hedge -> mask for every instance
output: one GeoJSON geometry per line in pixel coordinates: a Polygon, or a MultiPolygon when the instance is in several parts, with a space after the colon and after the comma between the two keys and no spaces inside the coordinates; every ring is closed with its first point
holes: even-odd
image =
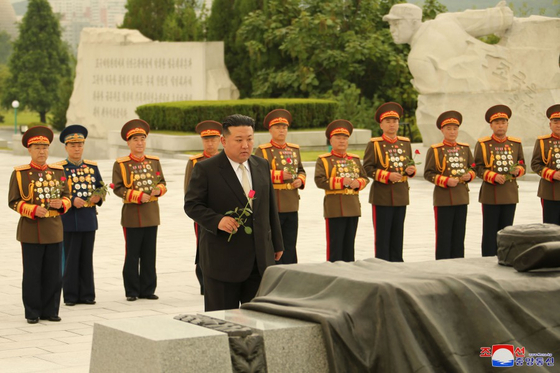
{"type": "Polygon", "coordinates": [[[336,101],[316,99],[244,99],[240,100],[212,101],[183,101],[141,105],[136,110],[137,115],[142,119],[148,122],[153,129],[162,130],[194,132],[196,124],[204,120],[215,120],[220,122],[230,114],[242,114],[254,118],[256,122],[256,130],[263,130],[263,121],[266,114],[275,109],[281,108],[289,110],[293,117],[291,129],[312,128],[324,128],[333,120],[338,106],[336,101]]]}

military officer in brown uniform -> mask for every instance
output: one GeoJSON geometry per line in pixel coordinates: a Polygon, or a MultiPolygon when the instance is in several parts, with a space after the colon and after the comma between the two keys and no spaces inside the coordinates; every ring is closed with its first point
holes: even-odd
{"type": "Polygon", "coordinates": [[[462,122],[462,115],[456,111],[446,111],[439,116],[436,122],[437,127],[441,130],[444,137],[443,142],[432,145],[427,152],[423,178],[435,184],[433,196],[436,238],[436,259],[464,258],[464,244],[467,210],[469,202],[469,189],[467,184],[477,176],[472,166],[474,161],[469,144],[456,142],[459,132],[459,127],[462,122]]]}
{"type": "Polygon", "coordinates": [[[541,198],[543,211],[543,223],[550,223],[560,225],[560,104],[556,104],[548,108],[546,114],[549,119],[549,125],[551,130],[551,134],[539,137],[536,141],[532,157],[531,167],[534,172],[541,176],[538,192],[538,196],[541,198]]]}
{"type": "Polygon", "coordinates": [[[260,145],[255,151],[255,155],[265,158],[269,161],[273,186],[275,192],[282,232],[284,247],[284,253],[277,264],[288,264],[297,263],[297,249],[296,249],[298,229],[299,190],[305,188],[306,175],[300,155],[299,145],[286,142],[288,128],[292,121],[291,113],[283,109],[276,109],[267,114],[263,122],[264,127],[268,129],[272,137],[271,142],[260,145]]]}
{"type": "MultiPolygon", "coordinates": [[[[206,160],[219,153],[220,137],[222,133],[222,124],[218,122],[210,120],[206,120],[197,124],[195,131],[201,136],[203,147],[203,152],[192,157],[190,159],[187,163],[185,172],[184,189],[185,196],[194,166],[199,162],[206,160]]],[[[202,296],[204,294],[203,275],[199,263],[199,225],[194,221],[194,225],[196,240],[195,273],[200,285],[200,292],[202,296]]]]}
{"type": "Polygon", "coordinates": [[[49,151],[49,146],[53,139],[53,133],[48,127],[36,126],[26,131],[22,138],[22,143],[31,155],[31,163],[16,167],[11,176],[8,197],[8,205],[20,215],[17,231],[17,239],[22,244],[23,272],[22,292],[26,318],[28,323],[35,324],[41,319],[52,321],[60,321],[59,313],[61,284],[61,253],[63,237],[63,226],[60,216],[70,209],[71,203],[63,169],[60,165],[46,163],[49,151]]]}
{"type": "Polygon", "coordinates": [[[331,122],[326,129],[326,135],[332,147],[332,152],[321,155],[317,160],[315,171],[315,182],[318,187],[325,190],[324,205],[324,215],[326,223],[327,241],[327,260],[333,262],[341,260],[347,262],[354,261],[354,249],[355,239],[359,218],[361,214],[361,207],[359,199],[359,191],[365,188],[369,181],[360,161],[359,156],[347,153],[348,140],[353,130],[353,126],[349,121],[340,119],[331,122]]]}
{"type": "Polygon", "coordinates": [[[476,145],[474,158],[477,176],[483,179],[478,201],[482,203],[483,217],[482,256],[495,256],[497,251],[497,232],[502,229],[513,224],[516,206],[518,202],[518,186],[516,180],[525,173],[525,168],[523,150],[520,139],[507,136],[508,122],[512,113],[510,108],[504,105],[496,105],[486,111],[485,118],[494,133],[490,136],[479,139],[476,145]]]}
{"type": "Polygon", "coordinates": [[[408,178],[416,175],[416,168],[413,163],[413,156],[410,141],[407,137],[398,136],[399,120],[403,113],[403,108],[398,103],[390,102],[382,105],[377,109],[375,117],[383,132],[381,137],[372,138],[366,148],[364,156],[364,167],[368,176],[374,180],[371,187],[369,201],[372,205],[374,231],[375,235],[375,257],[393,262],[402,262],[404,221],[406,214],[406,207],[409,203],[409,191],[408,178]]]}
{"type": "Polygon", "coordinates": [[[145,155],[146,139],[150,129],[148,123],[139,119],[135,119],[126,123],[121,130],[121,136],[126,142],[131,151],[128,156],[117,159],[113,168],[113,174],[114,194],[122,198],[123,203],[121,223],[124,230],[126,245],[126,252],[123,276],[126,295],[128,301],[134,301],[139,298],[154,299],[159,299],[154,293],[157,286],[156,259],[157,228],[160,223],[158,199],[166,193],[166,184],[158,157],[145,155]]]}

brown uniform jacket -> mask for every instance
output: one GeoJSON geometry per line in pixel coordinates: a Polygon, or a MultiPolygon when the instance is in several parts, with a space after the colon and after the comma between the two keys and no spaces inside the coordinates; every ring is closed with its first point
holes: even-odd
{"type": "Polygon", "coordinates": [[[138,159],[130,155],[119,159],[114,163],[112,179],[114,186],[114,194],[122,198],[123,204],[121,222],[122,227],[134,228],[156,226],[160,224],[158,199],[166,193],[166,184],[158,157],[145,155],[142,159],[138,159]],[[142,193],[150,194],[152,189],[157,186],[161,191],[161,195],[151,197],[150,201],[146,203],[141,203],[142,193]]]}
{"type": "Polygon", "coordinates": [[[204,152],[199,154],[198,154],[191,157],[187,163],[185,172],[184,185],[184,194],[186,194],[187,188],[192,175],[193,169],[196,164],[197,163],[205,160],[211,158],[204,152]]]}
{"type": "Polygon", "coordinates": [[[60,182],[65,175],[62,166],[55,164],[48,165],[46,169],[42,170],[27,164],[15,168],[11,176],[8,197],[8,206],[21,215],[17,229],[17,240],[24,243],[39,244],[48,244],[63,242],[63,226],[60,215],[65,213],[71,208],[70,195],[68,184],[60,182]],[[61,197],[63,204],[62,208],[57,210],[49,210],[47,217],[41,218],[35,216],[35,212],[38,206],[47,207],[52,187],[63,186],[61,197]]]}
{"type": "Polygon", "coordinates": [[[497,205],[504,204],[513,204],[518,203],[518,187],[516,179],[525,173],[525,162],[520,138],[508,137],[500,143],[494,136],[488,136],[478,140],[475,149],[475,160],[477,176],[484,180],[480,189],[479,202],[483,204],[497,205]],[[495,177],[499,174],[506,175],[507,179],[504,184],[499,184],[495,183],[495,177]],[[520,170],[519,176],[515,177],[510,173],[513,167],[518,167],[520,170]]]}
{"type": "Polygon", "coordinates": [[[450,144],[446,142],[441,143],[432,145],[428,150],[426,156],[424,172],[424,178],[435,185],[433,196],[433,202],[434,206],[445,206],[464,205],[469,203],[469,188],[467,183],[471,181],[477,176],[472,167],[474,160],[468,144],[462,143],[450,144]],[[448,187],[448,180],[451,178],[459,178],[466,173],[470,173],[471,179],[467,182],[461,181],[454,187],[448,187]]]}
{"type": "Polygon", "coordinates": [[[403,174],[407,166],[409,159],[413,159],[411,144],[409,138],[398,136],[393,142],[384,136],[371,139],[366,148],[364,156],[364,168],[368,176],[374,180],[370,191],[369,202],[375,205],[384,206],[404,206],[409,204],[409,186],[407,181],[409,176],[405,175],[400,182],[394,183],[389,180],[389,176],[390,172],[397,172],[403,174]]]}
{"type": "Polygon", "coordinates": [[[275,192],[278,210],[281,213],[298,211],[300,198],[298,190],[292,187],[293,181],[297,178],[303,181],[299,189],[304,189],[306,179],[306,175],[300,155],[299,145],[290,143],[287,143],[282,147],[272,143],[267,143],[259,146],[255,151],[255,155],[267,159],[269,162],[273,187],[275,192]],[[293,176],[291,180],[283,180],[283,171],[289,171],[293,176]]]}
{"type": "Polygon", "coordinates": [[[538,190],[538,196],[543,199],[556,201],[560,199],[560,181],[554,180],[553,177],[555,172],[560,170],[560,138],[559,138],[551,134],[549,135],[541,136],[536,141],[532,157],[531,166],[532,170],[541,177],[538,190]]]}
{"type": "Polygon", "coordinates": [[[358,156],[353,154],[346,154],[346,156],[340,156],[333,152],[322,155],[318,158],[315,169],[315,182],[318,187],[325,190],[324,207],[324,217],[328,218],[361,216],[361,205],[359,199],[359,191],[365,188],[369,181],[358,156]],[[343,177],[347,177],[358,180],[360,184],[359,190],[354,190],[347,188],[343,185],[343,177]]]}

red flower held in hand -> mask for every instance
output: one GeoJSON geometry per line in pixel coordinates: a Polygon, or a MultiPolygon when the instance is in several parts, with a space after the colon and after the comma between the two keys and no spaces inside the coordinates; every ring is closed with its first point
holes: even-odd
{"type": "Polygon", "coordinates": [[[63,178],[62,176],[60,180],[63,182],[64,182],[68,179],[67,178],[63,176],[63,178]]]}
{"type": "Polygon", "coordinates": [[[419,155],[420,154],[421,154],[419,150],[417,148],[415,151],[415,154],[419,155]]]}
{"type": "Polygon", "coordinates": [[[525,164],[524,163],[524,161],[523,160],[519,160],[518,164],[521,165],[525,164]]]}
{"type": "Polygon", "coordinates": [[[256,192],[254,190],[250,190],[248,194],[248,198],[252,199],[253,198],[254,198],[256,192]]]}
{"type": "Polygon", "coordinates": [[[111,183],[110,186],[111,189],[114,189],[115,187],[114,183],[111,183]]]}
{"type": "Polygon", "coordinates": [[[160,176],[160,172],[158,170],[156,173],[156,176],[160,176]]]}
{"type": "Polygon", "coordinates": [[[474,164],[473,162],[471,165],[472,168],[475,168],[476,166],[475,162],[474,164]]]}

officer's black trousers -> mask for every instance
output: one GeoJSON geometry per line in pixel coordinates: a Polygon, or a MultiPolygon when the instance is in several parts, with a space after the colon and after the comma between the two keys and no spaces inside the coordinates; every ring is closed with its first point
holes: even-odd
{"type": "Polygon", "coordinates": [[[283,254],[279,261],[275,262],[278,264],[290,264],[297,263],[297,252],[296,247],[298,231],[298,212],[291,212],[279,213],[279,218],[281,226],[282,234],[283,238],[284,250],[283,254]]]}
{"type": "Polygon", "coordinates": [[[560,201],[557,201],[541,199],[542,203],[543,213],[543,223],[547,223],[560,225],[560,201]]]}
{"type": "Polygon", "coordinates": [[[482,256],[495,256],[497,252],[497,235],[498,231],[508,226],[513,225],[514,217],[516,208],[516,204],[491,205],[487,204],[482,204],[483,216],[483,233],[481,249],[482,249],[482,256]]]}
{"type": "Polygon", "coordinates": [[[350,262],[354,261],[355,243],[355,239],[359,218],[360,217],[341,217],[337,218],[326,218],[327,242],[327,260],[331,262],[340,261],[350,262]]]}
{"type": "Polygon", "coordinates": [[[123,228],[125,236],[126,246],[126,253],[123,271],[123,277],[126,295],[128,297],[146,297],[154,294],[157,284],[156,265],[156,255],[157,225],[152,227],[134,228],[123,228]]]}
{"type": "Polygon", "coordinates": [[[65,303],[79,303],[85,301],[91,301],[95,300],[94,274],[93,271],[93,253],[95,238],[95,231],[89,231],[87,232],[64,232],[64,244],[63,249],[65,261],[63,280],[64,300],[65,303]]]}
{"type": "Polygon", "coordinates": [[[44,317],[58,316],[60,303],[61,281],[61,251],[62,243],[44,244],[36,244],[22,243],[23,272],[22,293],[23,302],[25,309],[25,318],[30,319],[44,317]]]}
{"type": "Polygon", "coordinates": [[[464,258],[464,245],[467,211],[467,205],[459,205],[457,206],[434,206],[436,238],[436,259],[464,258]]]}
{"type": "Polygon", "coordinates": [[[403,262],[403,245],[404,223],[406,212],[406,206],[386,206],[372,205],[372,208],[375,239],[375,257],[384,260],[394,262],[403,262]]]}

